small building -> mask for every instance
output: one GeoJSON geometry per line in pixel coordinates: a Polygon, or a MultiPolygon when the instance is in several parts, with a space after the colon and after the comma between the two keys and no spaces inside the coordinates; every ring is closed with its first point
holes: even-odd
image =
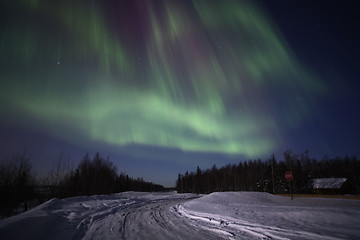
{"type": "Polygon", "coordinates": [[[313,179],[313,188],[316,194],[348,194],[353,193],[353,188],[351,184],[348,180],[347,178],[316,178],[318,179],[313,179]]]}

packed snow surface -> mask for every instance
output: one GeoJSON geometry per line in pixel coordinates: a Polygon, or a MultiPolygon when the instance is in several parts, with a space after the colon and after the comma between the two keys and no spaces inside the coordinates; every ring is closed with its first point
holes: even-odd
{"type": "Polygon", "coordinates": [[[78,197],[65,199],[53,199],[25,213],[5,219],[0,221],[0,239],[359,239],[360,200],[356,200],[309,198],[295,198],[291,200],[287,197],[276,196],[266,193],[244,192],[236,192],[214,193],[202,196],[192,194],[162,193],[147,193],[128,192],[107,196],[78,197]]]}

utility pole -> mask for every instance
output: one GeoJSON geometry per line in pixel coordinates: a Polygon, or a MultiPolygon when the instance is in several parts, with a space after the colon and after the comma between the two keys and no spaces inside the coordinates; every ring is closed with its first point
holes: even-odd
{"type": "Polygon", "coordinates": [[[272,175],[272,189],[274,195],[275,193],[275,188],[274,173],[274,165],[275,157],[273,153],[271,160],[272,175]]]}

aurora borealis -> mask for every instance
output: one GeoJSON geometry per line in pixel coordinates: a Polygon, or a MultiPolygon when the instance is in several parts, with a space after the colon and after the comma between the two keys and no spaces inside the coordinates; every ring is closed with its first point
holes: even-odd
{"type": "MultiPolygon", "coordinates": [[[[322,154],[339,154],[316,127],[304,128],[323,108],[323,101],[333,94],[333,85],[317,71],[302,62],[269,12],[254,1],[129,1],[88,1],[6,0],[1,3],[2,24],[0,41],[1,61],[1,123],[4,129],[36,133],[67,145],[53,150],[69,152],[77,148],[109,154],[113,161],[118,161],[119,168],[138,175],[152,171],[145,178],[157,180],[166,185],[173,183],[157,177],[167,165],[174,176],[184,168],[192,169],[198,165],[224,164],[221,155],[226,160],[266,157],[272,153],[280,153],[291,147],[301,151],[309,148],[322,154]],[[311,138],[305,143],[296,142],[300,139],[311,138]]],[[[6,143],[8,149],[29,148],[26,144],[15,148],[6,143]]],[[[37,156],[49,156],[37,151],[37,156]]]]}

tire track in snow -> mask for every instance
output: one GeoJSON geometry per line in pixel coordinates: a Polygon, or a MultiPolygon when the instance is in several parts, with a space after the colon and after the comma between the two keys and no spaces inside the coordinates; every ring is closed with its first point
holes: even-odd
{"type": "MultiPolygon", "coordinates": [[[[218,233],[209,232],[205,229],[198,228],[193,224],[189,223],[189,219],[182,218],[172,211],[171,208],[186,201],[177,199],[178,200],[167,200],[159,202],[152,202],[154,201],[133,205],[126,209],[127,213],[122,219],[118,219],[122,222],[122,226],[118,229],[121,234],[121,239],[196,239],[221,239],[218,233]]],[[[92,237],[96,236],[93,232],[92,237]]],[[[105,218],[103,221],[107,221],[105,218]]]]}
{"type": "Polygon", "coordinates": [[[160,239],[222,239],[226,236],[225,232],[215,231],[210,231],[198,225],[197,221],[188,218],[184,218],[175,211],[176,207],[193,198],[157,199],[147,199],[135,198],[133,202],[124,204],[118,204],[106,205],[102,203],[98,210],[93,209],[89,213],[84,215],[82,218],[76,217],[78,223],[74,239],[160,239]]]}

